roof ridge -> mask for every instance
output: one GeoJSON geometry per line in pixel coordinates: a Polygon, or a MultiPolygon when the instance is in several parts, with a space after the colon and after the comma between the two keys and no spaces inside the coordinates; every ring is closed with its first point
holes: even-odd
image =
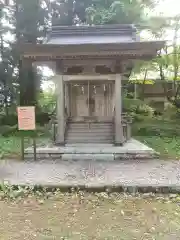
{"type": "Polygon", "coordinates": [[[49,32],[50,37],[61,36],[73,36],[71,35],[78,36],[103,36],[101,35],[108,36],[116,36],[125,35],[132,36],[136,35],[136,28],[132,25],[122,25],[118,24],[120,25],[105,25],[85,26],[61,26],[52,26],[52,28],[49,32]]]}
{"type": "Polygon", "coordinates": [[[53,23],[52,28],[60,27],[61,28],[114,28],[112,27],[117,28],[117,27],[119,28],[123,27],[128,28],[136,28],[134,24],[107,24],[101,25],[103,24],[99,25],[101,24],[97,25],[72,25],[70,26],[66,25],[54,24],[53,23]]]}
{"type": "Polygon", "coordinates": [[[65,26],[55,25],[57,26],[52,26],[51,30],[50,30],[51,32],[56,31],[85,31],[89,32],[94,31],[109,31],[107,30],[114,31],[112,30],[120,31],[124,30],[125,31],[130,31],[135,32],[136,30],[136,29],[134,25],[102,25],[86,26],[65,26]]]}

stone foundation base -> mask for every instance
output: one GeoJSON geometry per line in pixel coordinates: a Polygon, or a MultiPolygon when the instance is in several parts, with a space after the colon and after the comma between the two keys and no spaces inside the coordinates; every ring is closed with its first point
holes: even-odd
{"type": "MultiPolygon", "coordinates": [[[[43,160],[47,159],[52,160],[72,160],[76,161],[81,160],[98,160],[103,161],[126,160],[149,159],[158,158],[158,154],[152,149],[134,139],[129,140],[124,146],[114,146],[110,144],[98,144],[94,145],[90,144],[81,144],[73,145],[59,146],[45,147],[37,148],[37,159],[43,160]]],[[[29,148],[25,150],[25,158],[30,160],[33,159],[33,148],[29,148]]]]}

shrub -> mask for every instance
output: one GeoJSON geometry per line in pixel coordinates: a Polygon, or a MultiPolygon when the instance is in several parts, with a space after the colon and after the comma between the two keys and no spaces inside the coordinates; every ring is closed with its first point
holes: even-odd
{"type": "Polygon", "coordinates": [[[150,117],[146,116],[134,113],[131,113],[130,115],[132,119],[133,122],[142,122],[146,121],[147,120],[145,119],[150,117]]]}
{"type": "Polygon", "coordinates": [[[137,107],[136,112],[137,114],[141,114],[147,116],[152,116],[154,112],[154,109],[147,105],[143,103],[144,104],[142,104],[138,106],[137,107]]]}
{"type": "Polygon", "coordinates": [[[136,112],[136,110],[139,105],[139,100],[130,99],[126,98],[124,98],[123,101],[123,108],[124,112],[136,112]]]}
{"type": "Polygon", "coordinates": [[[178,117],[178,112],[176,107],[172,104],[168,102],[166,103],[165,104],[165,109],[164,107],[163,117],[169,119],[177,119],[178,117]]]}
{"type": "Polygon", "coordinates": [[[42,112],[37,112],[36,115],[36,123],[40,125],[41,126],[45,126],[43,125],[48,124],[51,118],[50,114],[42,112]]]}
{"type": "Polygon", "coordinates": [[[14,136],[21,137],[36,137],[50,134],[45,128],[38,125],[36,126],[36,130],[34,131],[19,131],[17,125],[12,126],[6,125],[2,126],[0,126],[0,135],[4,137],[14,136]]]}
{"type": "Polygon", "coordinates": [[[9,136],[10,135],[15,135],[17,131],[18,130],[17,125],[12,126],[8,125],[2,125],[4,126],[0,126],[0,134],[5,137],[9,136]]]}
{"type": "Polygon", "coordinates": [[[130,115],[134,115],[135,118],[135,115],[133,114],[139,114],[145,116],[153,116],[154,110],[154,109],[146,104],[142,101],[138,99],[131,99],[125,98],[123,101],[123,111],[129,113],[130,115]]]}
{"type": "Polygon", "coordinates": [[[0,115],[0,126],[5,125],[13,126],[17,124],[18,121],[17,116],[16,114],[8,114],[10,115],[5,116],[7,115],[0,115]]]}

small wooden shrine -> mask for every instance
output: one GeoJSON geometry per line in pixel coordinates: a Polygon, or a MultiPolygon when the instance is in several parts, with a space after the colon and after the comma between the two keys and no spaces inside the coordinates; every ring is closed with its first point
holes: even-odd
{"type": "Polygon", "coordinates": [[[60,145],[82,143],[97,143],[122,145],[131,137],[130,124],[122,111],[122,79],[127,78],[126,74],[132,69],[137,60],[149,60],[156,56],[158,51],[163,47],[164,42],[160,41],[140,41],[135,28],[133,25],[103,25],[101,26],[53,26],[46,40],[43,44],[24,44],[20,46],[23,66],[27,66],[36,62],[44,62],[48,64],[52,64],[55,74],[54,79],[56,84],[57,104],[57,126],[56,143],[60,145]]]}

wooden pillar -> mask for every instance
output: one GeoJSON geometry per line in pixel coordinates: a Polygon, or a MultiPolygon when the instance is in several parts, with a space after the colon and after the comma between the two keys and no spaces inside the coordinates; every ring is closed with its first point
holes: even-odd
{"type": "Polygon", "coordinates": [[[64,106],[64,88],[63,75],[57,75],[56,80],[56,87],[57,105],[57,134],[56,143],[62,145],[64,145],[64,138],[65,128],[64,130],[65,125],[64,106]]]}
{"type": "Polygon", "coordinates": [[[68,118],[70,115],[70,105],[69,90],[69,84],[66,83],[64,87],[65,87],[65,102],[66,114],[68,118]]]}
{"type": "Polygon", "coordinates": [[[56,87],[57,105],[57,134],[56,143],[62,145],[64,145],[65,139],[64,140],[65,128],[65,100],[63,75],[62,65],[61,62],[57,61],[56,64],[56,75],[57,73],[56,82],[56,87]]]}
{"type": "Polygon", "coordinates": [[[122,145],[124,142],[123,130],[122,121],[122,85],[121,80],[122,82],[122,78],[121,74],[116,74],[115,81],[115,144],[118,145],[122,145]]]}

